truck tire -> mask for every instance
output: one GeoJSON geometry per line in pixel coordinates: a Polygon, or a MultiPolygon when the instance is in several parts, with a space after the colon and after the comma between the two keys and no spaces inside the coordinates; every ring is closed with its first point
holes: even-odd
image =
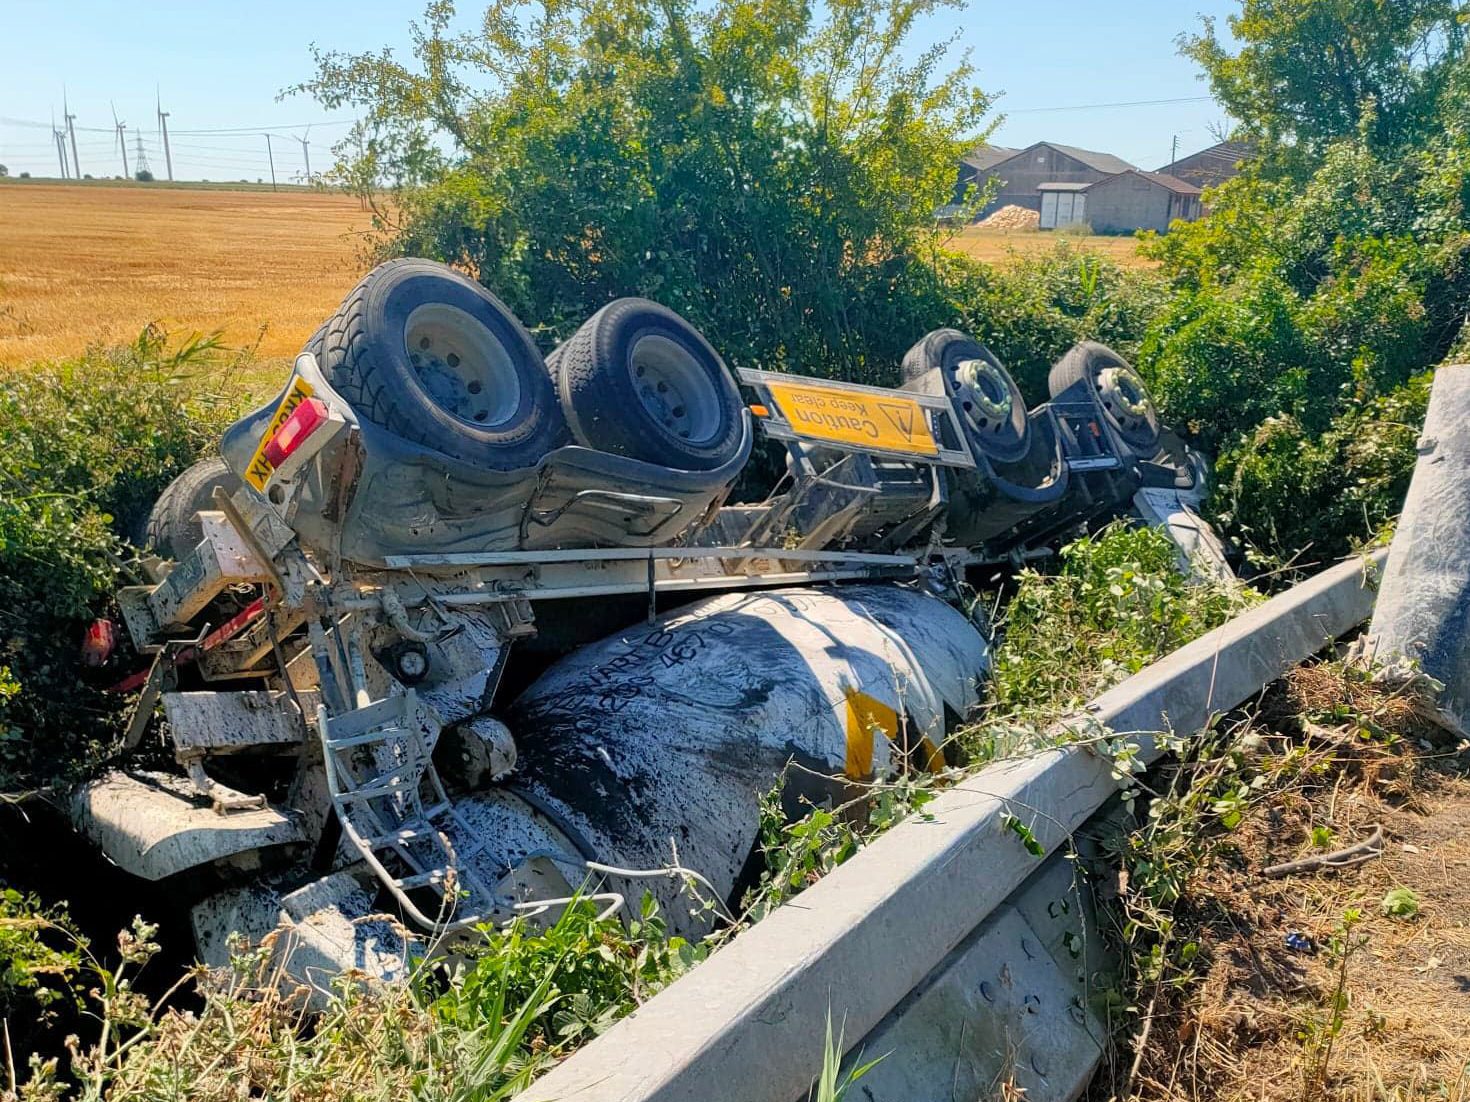
{"type": "Polygon", "coordinates": [[[1145,384],[1126,360],[1105,345],[1089,341],[1076,344],[1051,369],[1048,379],[1049,394],[1054,400],[1081,382],[1089,399],[1101,409],[1105,419],[1138,458],[1150,458],[1159,450],[1160,426],[1156,408],[1145,384]]]}
{"type": "Polygon", "coordinates": [[[323,351],[323,342],[329,322],[323,322],[306,341],[301,350],[303,354],[309,353],[320,363],[323,351]]]}
{"type": "Polygon", "coordinates": [[[955,329],[938,329],[927,334],[905,354],[901,367],[904,389],[940,394],[948,397],[971,446],[995,461],[1012,462],[1024,457],[1030,449],[1030,426],[1024,399],[1013,378],[993,352],[969,336],[955,329]]]}
{"type": "Polygon", "coordinates": [[[176,561],[183,559],[198,546],[203,537],[202,526],[196,518],[198,511],[213,509],[213,490],[221,486],[231,495],[242,483],[221,457],[212,457],[194,463],[169,484],[154,504],[148,518],[144,543],[163,557],[176,561]]]}
{"type": "Polygon", "coordinates": [[[418,259],[403,259],[382,264],[362,280],[327,324],[320,340],[319,367],[332,386],[362,418],[407,439],[486,469],[513,470],[533,466],[549,451],[565,442],[567,430],[540,354],[529,334],[504,304],[478,284],[442,264],[418,259]]]}
{"type": "Polygon", "coordinates": [[[574,439],[583,446],[681,470],[712,470],[734,459],[742,443],[741,397],[724,362],[699,332],[672,310],[642,298],[623,298],[604,306],[549,358],[548,363],[574,439]]]}

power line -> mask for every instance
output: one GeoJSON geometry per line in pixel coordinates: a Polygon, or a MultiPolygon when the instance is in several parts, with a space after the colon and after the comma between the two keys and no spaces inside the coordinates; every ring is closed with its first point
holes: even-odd
{"type": "Polygon", "coordinates": [[[258,149],[258,145],[250,146],[223,146],[191,143],[185,142],[173,142],[173,149],[188,149],[211,152],[252,154],[258,149]]]}
{"type": "Polygon", "coordinates": [[[1151,100],[1085,104],[1010,109],[1002,113],[1009,115],[1019,114],[1060,112],[1156,106],[1213,101],[1213,97],[1205,95],[1151,100]]]}
{"type": "MultiPolygon", "coordinates": [[[[352,119],[298,124],[269,124],[250,127],[240,127],[184,130],[170,129],[170,136],[185,135],[195,136],[208,135],[229,135],[233,134],[257,136],[266,131],[298,130],[311,127],[321,128],[353,125],[358,120],[352,119]]],[[[50,124],[27,119],[0,116],[0,125],[48,129],[50,124]]],[[[111,127],[75,126],[78,131],[114,134],[115,130],[111,127]]]]}
{"type": "Polygon", "coordinates": [[[353,125],[358,120],[352,119],[321,122],[314,122],[302,124],[284,124],[253,127],[186,130],[175,130],[171,133],[178,135],[192,135],[257,134],[267,131],[293,130],[314,127],[318,128],[353,125]]]}

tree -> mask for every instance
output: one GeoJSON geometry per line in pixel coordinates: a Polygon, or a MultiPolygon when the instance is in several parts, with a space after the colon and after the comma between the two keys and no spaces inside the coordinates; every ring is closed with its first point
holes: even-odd
{"type": "Polygon", "coordinates": [[[1312,155],[1332,141],[1361,133],[1377,148],[1405,148],[1432,131],[1439,98],[1465,58],[1465,24],[1470,7],[1459,0],[1243,0],[1241,13],[1228,18],[1230,33],[1242,45],[1233,53],[1220,40],[1213,20],[1206,17],[1201,34],[1181,37],[1181,51],[1201,65],[1215,95],[1248,132],[1271,149],[1312,155]]]}
{"type": "Polygon", "coordinates": [[[7,177],[9,174],[9,170],[7,166],[3,164],[0,164],[0,177],[7,177]]]}
{"type": "Polygon", "coordinates": [[[354,107],[364,122],[337,150],[336,178],[364,193],[386,183],[398,202],[381,210],[389,248],[461,263],[508,300],[527,320],[563,337],[610,297],[637,293],[656,298],[701,324],[730,360],[873,378],[937,318],[942,301],[931,259],[937,245],[934,212],[950,200],[958,155],[981,138],[989,98],[973,87],[968,63],[947,66],[944,43],[914,52],[907,44],[916,21],[948,0],[832,0],[818,18],[803,0],[551,1],[541,6],[492,0],[474,33],[452,34],[453,4],[439,0],[412,29],[414,65],[390,54],[317,53],[318,75],[302,87],[330,108],[354,107]]]}
{"type": "Polygon", "coordinates": [[[1310,544],[1314,561],[1343,552],[1397,509],[1415,458],[1412,431],[1422,417],[1429,370],[1470,342],[1470,68],[1464,51],[1468,6],[1460,0],[1246,0],[1229,26],[1240,46],[1228,51],[1207,20],[1203,34],[1183,39],[1181,49],[1196,60],[1259,153],[1241,174],[1210,193],[1211,215],[1148,244],[1175,292],[1141,344],[1141,365],[1170,417],[1218,454],[1222,493],[1215,498],[1216,517],[1232,531],[1285,556],[1310,544]]]}

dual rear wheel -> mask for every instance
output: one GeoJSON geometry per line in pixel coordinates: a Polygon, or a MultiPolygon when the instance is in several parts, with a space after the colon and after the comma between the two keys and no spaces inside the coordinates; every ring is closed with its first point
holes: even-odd
{"type": "Polygon", "coordinates": [[[726,366],[702,335],[675,312],[643,298],[619,299],[602,308],[544,362],[532,338],[503,302],[472,280],[445,266],[425,260],[396,260],[371,271],[307,345],[329,381],[363,418],[410,440],[491,470],[514,470],[533,466],[548,452],[568,442],[679,469],[709,470],[731,461],[741,445],[740,397],[726,366]]]}
{"type": "Polygon", "coordinates": [[[1156,408],[1144,382],[1124,358],[1105,345],[1089,341],[1076,344],[1050,370],[1047,389],[1054,400],[1071,391],[1094,403],[1102,412],[1105,420],[1138,458],[1152,458],[1160,447],[1160,424],[1156,408]]]}

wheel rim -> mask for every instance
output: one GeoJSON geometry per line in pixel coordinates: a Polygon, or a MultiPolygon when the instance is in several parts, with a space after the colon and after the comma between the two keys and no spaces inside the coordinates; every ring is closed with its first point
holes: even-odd
{"type": "Polygon", "coordinates": [[[1097,380],[1098,390],[1104,407],[1128,428],[1142,427],[1147,420],[1151,410],[1151,402],[1144,384],[1134,371],[1126,367],[1108,367],[1100,372],[1097,380]]]}
{"type": "Polygon", "coordinates": [[[1009,423],[1012,407],[1012,397],[1008,383],[995,366],[982,359],[966,359],[958,362],[951,372],[950,385],[963,416],[977,432],[1001,433],[1009,423]]]}
{"type": "Polygon", "coordinates": [[[719,390],[703,364],[684,346],[663,335],[648,335],[638,339],[630,351],[629,366],[640,403],[648,415],[672,435],[688,443],[697,445],[709,443],[719,434],[723,418],[719,390]]]}
{"type": "Polygon", "coordinates": [[[521,383],[510,350],[481,322],[457,307],[442,303],[429,303],[412,310],[405,325],[405,346],[410,365],[424,391],[438,407],[466,424],[481,428],[497,428],[513,418],[521,403],[521,383]]]}

